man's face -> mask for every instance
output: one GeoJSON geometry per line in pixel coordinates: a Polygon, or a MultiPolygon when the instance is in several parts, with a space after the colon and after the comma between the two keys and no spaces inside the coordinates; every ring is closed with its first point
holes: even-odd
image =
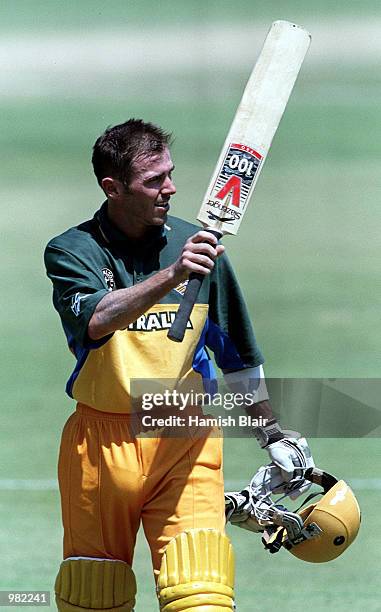
{"type": "Polygon", "coordinates": [[[132,165],[133,172],[128,187],[124,188],[120,203],[123,208],[123,215],[134,227],[144,229],[150,226],[161,226],[165,223],[169,207],[170,197],[176,193],[176,188],[171,178],[174,167],[169,151],[167,147],[163,152],[150,156],[139,158],[132,165]]]}

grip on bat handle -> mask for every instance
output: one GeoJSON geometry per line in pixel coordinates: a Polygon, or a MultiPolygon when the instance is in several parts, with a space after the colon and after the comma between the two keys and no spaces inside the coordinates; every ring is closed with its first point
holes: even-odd
{"type": "MultiPolygon", "coordinates": [[[[181,343],[184,337],[187,325],[189,319],[204,279],[204,275],[197,273],[191,273],[186,290],[177,312],[175,318],[167,335],[170,340],[181,343]]],[[[216,230],[206,229],[218,239],[221,239],[222,233],[216,230]]]]}
{"type": "Polygon", "coordinates": [[[185,334],[186,327],[201,287],[203,281],[204,275],[197,273],[192,273],[189,278],[189,281],[175,318],[168,333],[168,338],[176,342],[182,342],[185,334]]]}

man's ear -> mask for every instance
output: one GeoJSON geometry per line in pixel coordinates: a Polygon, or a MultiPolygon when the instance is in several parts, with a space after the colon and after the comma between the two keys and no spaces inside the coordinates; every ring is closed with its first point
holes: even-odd
{"type": "Polygon", "coordinates": [[[101,180],[101,185],[107,197],[111,199],[116,199],[122,195],[124,188],[122,182],[117,179],[110,177],[106,177],[101,180]]]}

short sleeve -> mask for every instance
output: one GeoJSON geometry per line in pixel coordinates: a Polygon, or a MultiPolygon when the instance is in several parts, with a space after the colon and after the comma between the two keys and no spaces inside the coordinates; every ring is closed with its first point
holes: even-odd
{"type": "Polygon", "coordinates": [[[229,259],[224,253],[217,261],[210,279],[209,314],[209,325],[206,340],[206,344],[213,350],[218,367],[223,370],[236,370],[251,367],[255,367],[263,363],[264,359],[258,346],[245,302],[240,288],[229,259]]]}
{"type": "Polygon", "coordinates": [[[53,303],[61,318],[62,324],[70,346],[73,342],[84,348],[94,348],[104,342],[92,342],[88,337],[88,325],[98,303],[109,292],[104,286],[100,277],[87,267],[77,256],[49,243],[45,251],[44,257],[47,274],[53,284],[53,303]]]}

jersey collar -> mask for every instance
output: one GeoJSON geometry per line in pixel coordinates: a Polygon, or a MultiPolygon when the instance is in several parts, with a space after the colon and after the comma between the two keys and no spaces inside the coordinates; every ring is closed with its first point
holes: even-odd
{"type": "Polygon", "coordinates": [[[153,249],[161,250],[167,242],[166,233],[167,227],[152,228],[143,240],[135,241],[127,237],[120,229],[115,226],[109,218],[107,212],[107,201],[105,201],[99,210],[94,214],[94,220],[103,239],[106,243],[115,245],[120,250],[131,252],[140,252],[149,249],[153,249]]]}

